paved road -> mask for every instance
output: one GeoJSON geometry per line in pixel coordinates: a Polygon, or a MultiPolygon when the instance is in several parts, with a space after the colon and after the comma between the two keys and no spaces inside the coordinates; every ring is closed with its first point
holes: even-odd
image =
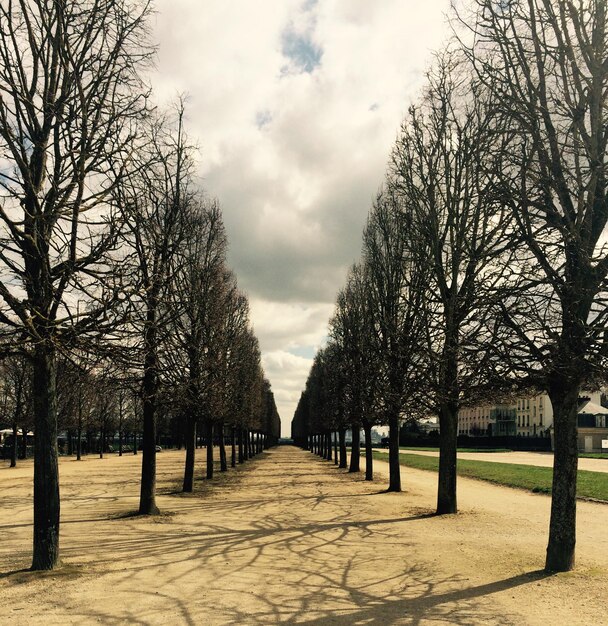
{"type": "MultiPolygon", "coordinates": [[[[553,467],[553,453],[549,452],[533,452],[511,451],[498,453],[486,452],[481,453],[461,452],[457,453],[459,459],[530,465],[544,467],[553,467]]],[[[598,459],[580,458],[578,464],[579,469],[598,472],[608,473],[608,454],[606,459],[598,459]]],[[[404,450],[402,448],[401,453],[424,455],[425,456],[438,456],[439,452],[410,449],[404,450]]]]}

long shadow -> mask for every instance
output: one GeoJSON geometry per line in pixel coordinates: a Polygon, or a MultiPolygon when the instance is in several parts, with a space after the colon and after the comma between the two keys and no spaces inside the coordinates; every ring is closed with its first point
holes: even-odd
{"type": "MultiPolygon", "coordinates": [[[[215,499],[215,491],[202,490],[186,500],[172,500],[180,511],[163,525],[146,518],[101,519],[94,532],[81,533],[71,545],[63,545],[63,556],[76,563],[82,554],[95,554],[95,560],[78,572],[91,578],[104,579],[107,588],[133,594],[133,599],[118,614],[98,603],[77,614],[84,622],[148,624],[159,619],[154,607],[159,606],[168,621],[190,624],[222,621],[227,624],[265,624],[272,623],[337,624],[343,626],[358,623],[381,625],[432,622],[466,625],[484,623],[517,624],[517,616],[502,615],[500,607],[484,597],[546,578],[545,572],[532,572],[480,585],[468,585],[461,577],[440,575],[432,564],[412,565],[418,547],[408,539],[408,524],[435,516],[427,511],[392,516],[379,514],[374,499],[361,500],[360,496],[374,494],[353,489],[353,483],[336,474],[330,482],[319,480],[319,494],[299,496],[299,481],[277,488],[276,484],[258,483],[254,463],[246,465],[254,470],[238,472],[233,487],[260,491],[260,498],[231,498],[229,493],[215,499]],[[155,589],[133,587],[137,576],[148,571],[155,589]],[[208,515],[198,518],[195,527],[187,513],[202,507],[208,515]],[[199,602],[204,593],[208,598],[223,599],[219,606],[199,602]],[[397,559],[409,565],[400,568],[386,567],[387,561],[397,559]],[[348,486],[351,493],[334,495],[334,490],[348,486]],[[268,509],[268,499],[273,500],[274,509],[268,509]]],[[[272,459],[278,473],[300,463],[310,469],[309,459],[297,458],[287,461],[272,459]]],[[[69,614],[70,600],[64,588],[61,597],[52,599],[69,614]]],[[[28,571],[19,570],[0,575],[12,582],[28,571]]],[[[302,471],[301,481],[310,487],[311,471],[302,471]]],[[[80,590],[74,587],[72,595],[80,598],[80,590]]],[[[324,476],[313,474],[314,482],[324,476]]]]}
{"type": "MultiPolygon", "coordinates": [[[[410,619],[410,623],[417,624],[422,620],[433,621],[433,612],[441,605],[460,603],[511,589],[547,578],[553,575],[541,570],[531,572],[518,575],[494,582],[445,593],[426,593],[417,597],[398,600],[389,600],[376,605],[359,610],[340,617],[333,617],[331,623],[346,626],[355,623],[362,623],[380,626],[396,623],[406,617],[410,619]]],[[[460,624],[471,623],[467,621],[462,621],[457,604],[453,609],[440,613],[442,620],[448,623],[460,624]]],[[[298,623],[310,625],[326,623],[326,618],[315,618],[311,620],[298,621],[298,623]]],[[[504,623],[512,623],[510,620],[504,623]]]]}

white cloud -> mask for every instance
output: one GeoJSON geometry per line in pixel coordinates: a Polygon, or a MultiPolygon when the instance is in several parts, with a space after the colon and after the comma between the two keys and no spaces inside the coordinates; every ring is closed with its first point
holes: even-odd
{"type": "MultiPolygon", "coordinates": [[[[270,355],[285,354],[322,343],[336,293],[345,280],[347,266],[359,257],[362,228],[372,199],[383,178],[389,152],[408,104],[415,99],[433,50],[439,46],[447,31],[442,13],[449,9],[449,0],[430,0],[424,3],[404,0],[264,0],[256,3],[249,0],[157,0],[156,36],[160,45],[158,70],[153,82],[161,100],[187,91],[189,132],[201,147],[201,176],[208,193],[221,199],[230,242],[230,260],[244,289],[251,295],[254,324],[264,353],[267,372],[280,405],[283,428],[286,433],[295,407],[293,381],[270,355]]],[[[298,361],[300,378],[311,362],[298,361]]]]}
{"type": "MultiPolygon", "coordinates": [[[[313,359],[295,355],[283,350],[276,350],[264,354],[263,363],[265,371],[270,380],[281,380],[280,385],[272,386],[278,410],[280,415],[289,415],[289,412],[293,413],[293,408],[297,403],[306,381],[313,359]]],[[[282,431],[287,435],[290,431],[291,416],[286,420],[282,417],[282,431]]]]}

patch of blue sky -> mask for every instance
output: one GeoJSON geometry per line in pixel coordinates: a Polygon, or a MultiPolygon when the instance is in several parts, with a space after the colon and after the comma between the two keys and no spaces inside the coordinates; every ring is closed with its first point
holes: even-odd
{"type": "Polygon", "coordinates": [[[315,347],[311,345],[312,346],[298,346],[293,348],[289,348],[288,351],[295,356],[297,356],[305,358],[310,359],[314,358],[316,351],[315,347]]]}
{"type": "MultiPolygon", "coordinates": [[[[283,33],[282,40],[282,54],[290,60],[292,66],[298,71],[304,73],[312,73],[321,63],[323,51],[319,46],[315,44],[307,33],[304,34],[296,32],[290,27],[283,33]]],[[[283,73],[288,73],[291,68],[288,67],[283,69],[283,73]]]]}

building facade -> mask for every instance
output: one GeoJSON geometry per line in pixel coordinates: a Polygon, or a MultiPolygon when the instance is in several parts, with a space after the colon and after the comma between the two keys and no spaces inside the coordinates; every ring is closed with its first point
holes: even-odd
{"type": "MultiPolygon", "coordinates": [[[[510,436],[533,437],[550,437],[553,433],[553,407],[547,393],[519,397],[511,403],[489,404],[461,408],[458,415],[458,434],[472,436],[510,436]]],[[[584,392],[580,399],[578,423],[579,429],[578,441],[580,451],[601,451],[603,441],[608,440],[608,409],[601,406],[601,392],[584,392]]]]}

